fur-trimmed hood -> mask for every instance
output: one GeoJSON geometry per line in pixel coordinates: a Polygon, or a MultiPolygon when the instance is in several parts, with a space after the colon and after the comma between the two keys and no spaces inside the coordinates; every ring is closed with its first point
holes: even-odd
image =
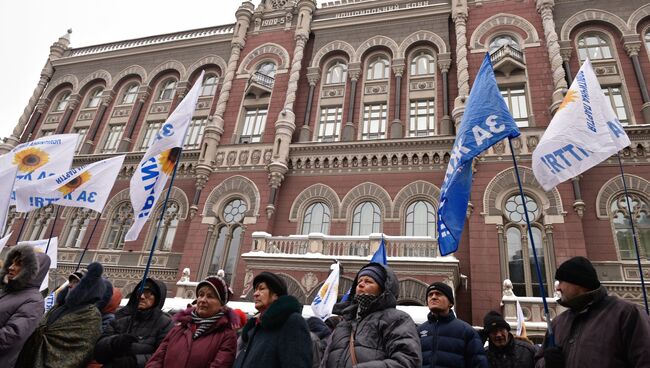
{"type": "Polygon", "coordinates": [[[34,287],[38,288],[41,284],[48,272],[50,264],[50,258],[46,254],[35,251],[34,247],[30,245],[16,245],[8,253],[0,273],[0,284],[5,291],[15,291],[34,287]],[[14,260],[19,257],[22,259],[22,269],[15,279],[10,281],[6,279],[10,267],[14,260]]]}
{"type": "Polygon", "coordinates": [[[354,300],[355,299],[357,282],[359,277],[359,272],[369,265],[375,265],[380,266],[385,273],[386,279],[384,291],[378,296],[376,300],[371,303],[368,314],[369,313],[390,308],[395,308],[397,304],[397,300],[399,296],[399,282],[393,270],[386,266],[379,263],[371,262],[360,269],[355,278],[350,290],[348,301],[339,303],[334,306],[333,311],[334,314],[343,316],[349,319],[355,318],[356,314],[357,305],[354,300]]]}
{"type": "Polygon", "coordinates": [[[244,327],[242,333],[242,338],[246,341],[248,338],[248,331],[257,325],[259,319],[259,324],[263,329],[274,330],[281,328],[282,326],[293,313],[302,313],[303,306],[294,296],[288,295],[283,295],[273,302],[269,306],[260,316],[250,319],[244,327]]]}

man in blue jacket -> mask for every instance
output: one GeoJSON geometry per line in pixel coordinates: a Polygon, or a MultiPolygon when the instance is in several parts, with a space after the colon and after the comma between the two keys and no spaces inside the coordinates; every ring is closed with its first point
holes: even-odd
{"type": "Polygon", "coordinates": [[[453,291],[447,284],[440,282],[433,282],[427,289],[427,305],[430,311],[428,321],[419,326],[418,330],[422,348],[423,368],[452,367],[466,368],[470,367],[487,368],[488,362],[479,336],[469,324],[456,318],[452,308],[454,301],[453,291]]]}

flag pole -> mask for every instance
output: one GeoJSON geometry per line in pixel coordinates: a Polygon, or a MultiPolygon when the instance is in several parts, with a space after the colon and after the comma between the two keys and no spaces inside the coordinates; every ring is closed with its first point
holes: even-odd
{"type": "Polygon", "coordinates": [[[547,324],[547,337],[549,342],[549,346],[553,346],[555,345],[548,304],[546,300],[546,292],[543,281],[537,253],[531,227],[526,204],[526,200],[521,182],[514,148],[512,143],[512,139],[508,136],[508,140],[518,184],[519,191],[524,209],[524,213],[527,226],[529,239],[532,247],[535,262],[535,266],[542,299],[543,302],[544,312],[547,324]]]}
{"type": "Polygon", "coordinates": [[[648,303],[647,295],[642,267],[640,257],[637,236],[634,223],[633,215],[631,207],[630,200],[625,180],[623,168],[621,159],[619,154],[617,151],[617,155],[621,177],[623,184],[627,207],[628,212],[630,217],[630,223],[632,231],[632,235],[636,254],[637,263],[639,271],[640,278],[646,313],[650,316],[650,311],[648,303]]]}
{"type": "Polygon", "coordinates": [[[181,159],[183,149],[182,144],[179,148],[178,157],[175,164],[166,196],[162,207],[151,248],[149,256],[147,262],[142,281],[139,288],[139,293],[142,294],[144,289],[144,285],[148,275],[152,258],[153,257],[158,238],[158,234],[163,220],[170,194],[173,188],[173,185],[177,170],[179,164],[181,159]]]}
{"type": "Polygon", "coordinates": [[[100,213],[96,211],[98,215],[98,216],[92,229],[88,239],[82,253],[78,263],[75,269],[75,272],[79,270],[80,266],[81,263],[89,246],[91,240],[99,222],[100,218],[100,213]]]}
{"type": "Polygon", "coordinates": [[[49,249],[50,243],[56,224],[58,216],[58,214],[60,206],[57,205],[56,208],[54,216],[54,220],[50,232],[45,252],[47,253],[49,249]]]}

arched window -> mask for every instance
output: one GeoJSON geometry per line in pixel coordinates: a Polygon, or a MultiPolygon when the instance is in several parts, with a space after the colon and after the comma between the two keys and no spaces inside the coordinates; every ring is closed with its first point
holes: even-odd
{"type": "Polygon", "coordinates": [[[214,96],[216,92],[218,81],[219,80],[217,76],[213,74],[206,74],[204,77],[201,88],[200,95],[201,96],[214,96]]]}
{"type": "Polygon", "coordinates": [[[65,237],[62,242],[62,247],[74,248],[78,248],[82,247],[84,238],[90,221],[91,210],[86,208],[79,208],[74,211],[71,217],[67,222],[65,232],[64,230],[65,237]]]}
{"type": "MultiPolygon", "coordinates": [[[[512,282],[515,295],[520,296],[541,296],[532,246],[527,230],[524,207],[520,194],[512,194],[506,201],[503,207],[503,214],[505,218],[505,253],[507,257],[507,276],[512,282]]],[[[531,229],[542,275],[542,280],[547,289],[547,296],[550,289],[547,281],[552,280],[547,262],[545,239],[540,222],[541,208],[535,199],[526,195],[526,205],[531,223],[531,229]]]]}
{"type": "Polygon", "coordinates": [[[54,111],[64,111],[67,106],[71,96],[71,92],[69,91],[65,91],[60,94],[54,108],[54,111]]]}
{"type": "Polygon", "coordinates": [[[302,225],[302,234],[306,235],[310,233],[318,233],[327,234],[329,233],[330,217],[330,209],[324,202],[318,202],[310,205],[305,212],[302,225]]]}
{"type": "Polygon", "coordinates": [[[432,204],[426,201],[420,201],[422,200],[413,202],[409,205],[406,211],[405,228],[405,236],[435,236],[436,220],[436,213],[432,204]]]}
{"type": "Polygon", "coordinates": [[[248,209],[246,203],[241,199],[235,199],[228,202],[224,207],[221,214],[220,223],[218,226],[218,234],[208,269],[208,275],[215,275],[219,269],[224,269],[226,280],[231,284],[239,254],[243,229],[243,220],[248,209]]]}
{"type": "Polygon", "coordinates": [[[325,84],[340,84],[345,83],[347,76],[347,65],[339,60],[337,60],[329,67],[327,71],[325,80],[325,84]]]}
{"type": "MultiPolygon", "coordinates": [[[[174,201],[169,201],[159,229],[158,228],[156,251],[171,251],[174,239],[179,222],[179,213],[180,207],[178,203],[174,201]]],[[[152,218],[151,225],[155,231],[158,225],[158,221],[160,217],[161,206],[157,212],[152,218]]],[[[150,241],[145,246],[145,250],[150,250],[153,243],[153,236],[150,241]]]]}
{"type": "Polygon", "coordinates": [[[389,63],[388,58],[384,55],[378,55],[370,59],[368,63],[367,74],[367,80],[372,80],[387,79],[389,76],[389,63]]]}
{"type": "Polygon", "coordinates": [[[630,207],[632,211],[631,217],[628,209],[627,202],[624,194],[616,197],[612,202],[610,208],[610,216],[615,239],[621,260],[627,260],[636,259],[636,253],[633,240],[631,218],[634,219],[634,223],[638,241],[639,251],[640,258],[650,259],[650,203],[648,199],[635,194],[629,193],[630,207]]]}
{"type": "Polygon", "coordinates": [[[435,73],[435,61],[432,55],[424,51],[420,51],[412,60],[410,66],[410,76],[426,75],[430,75],[435,73]]]}
{"type": "Polygon", "coordinates": [[[359,204],[354,210],[352,220],[352,235],[368,235],[372,233],[377,233],[380,231],[381,217],[381,213],[378,205],[373,202],[367,201],[359,204]]]}
{"type": "Polygon", "coordinates": [[[176,85],[176,80],[172,79],[169,79],[163,83],[161,88],[160,89],[157,101],[168,101],[173,99],[175,91],[176,85]]]}
{"type": "Polygon", "coordinates": [[[98,87],[92,91],[88,99],[88,101],[86,105],[86,108],[96,108],[101,102],[102,98],[103,88],[102,87],[98,87]]]}
{"type": "Polygon", "coordinates": [[[53,205],[49,205],[35,211],[30,217],[32,218],[30,225],[27,229],[26,233],[28,237],[24,237],[20,240],[34,240],[45,239],[47,236],[47,230],[49,226],[50,222],[53,218],[54,210],[53,205]]]}
{"type": "Polygon", "coordinates": [[[619,121],[623,125],[629,124],[629,120],[625,102],[622,93],[620,86],[611,86],[607,87],[603,86],[601,88],[606,97],[609,101],[619,121]]]}
{"type": "Polygon", "coordinates": [[[139,86],[137,83],[132,83],[123,91],[125,91],[122,98],[121,103],[122,104],[132,104],[134,103],[136,99],[138,94],[139,86]]]}
{"type": "Polygon", "coordinates": [[[133,221],[133,210],[130,202],[123,202],[113,210],[109,218],[108,231],[104,244],[102,244],[102,248],[109,249],[114,249],[118,250],[123,248],[124,244],[124,238],[133,221]]]}
{"type": "Polygon", "coordinates": [[[595,33],[587,34],[581,36],[578,41],[578,54],[580,61],[584,61],[588,57],[592,60],[611,59],[613,58],[610,45],[602,35],[595,33]]]}
{"type": "Polygon", "coordinates": [[[275,63],[271,62],[264,62],[258,66],[257,71],[258,73],[262,74],[271,78],[274,78],[276,73],[276,67],[275,63]]]}
{"type": "Polygon", "coordinates": [[[499,35],[492,39],[489,45],[489,53],[491,54],[499,49],[504,46],[509,46],[515,49],[520,50],[519,44],[515,38],[509,35],[499,35]]]}

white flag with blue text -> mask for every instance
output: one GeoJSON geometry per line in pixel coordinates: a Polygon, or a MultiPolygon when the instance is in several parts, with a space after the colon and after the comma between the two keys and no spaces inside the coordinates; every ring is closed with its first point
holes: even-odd
{"type": "Polygon", "coordinates": [[[0,181],[0,234],[1,236],[5,229],[6,220],[9,212],[10,201],[11,202],[12,193],[18,168],[17,166],[9,166],[0,170],[0,178],[3,178],[0,181]]]}
{"type": "Polygon", "coordinates": [[[611,106],[608,98],[604,94],[588,58],[583,64],[566,94],[556,113],[534,151],[532,157],[533,170],[535,177],[544,189],[548,191],[560,183],[576,176],[604,161],[622,149],[630,145],[630,141],[611,106]]]}
{"type": "Polygon", "coordinates": [[[52,203],[63,206],[78,207],[84,207],[99,212],[103,210],[104,206],[110,195],[114,183],[122,167],[125,155],[121,155],[72,169],[62,174],[46,178],[22,187],[16,190],[16,211],[21,212],[28,212],[48,205],[52,203]]]}
{"type": "Polygon", "coordinates": [[[133,224],[125,236],[125,241],[133,241],[137,239],[141,230],[151,214],[157,201],[165,186],[168,178],[172,175],[174,168],[179,157],[186,133],[196,107],[203,78],[204,72],[202,72],[191,89],[165,122],[157,133],[152,144],[147,150],[132,177],[130,183],[130,196],[134,214],[133,224]]]}
{"type": "Polygon", "coordinates": [[[319,291],[312,303],[311,306],[314,315],[324,320],[329,317],[332,313],[333,308],[337,300],[338,295],[338,291],[340,271],[339,264],[335,263],[330,266],[331,271],[327,279],[319,291]]]}

